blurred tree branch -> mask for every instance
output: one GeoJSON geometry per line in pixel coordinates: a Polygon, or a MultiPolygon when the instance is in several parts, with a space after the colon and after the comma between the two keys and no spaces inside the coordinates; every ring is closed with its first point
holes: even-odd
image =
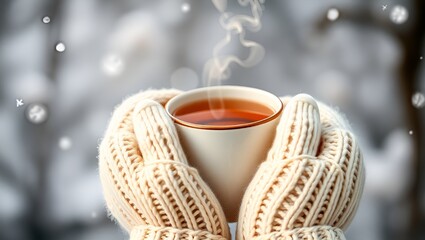
{"type": "MultiPolygon", "coordinates": [[[[52,123],[48,121],[40,125],[34,125],[27,123],[24,127],[35,137],[27,141],[31,141],[30,145],[33,146],[31,154],[35,163],[38,178],[37,181],[36,188],[30,198],[30,206],[28,216],[26,220],[29,234],[34,239],[53,239],[52,234],[47,222],[45,221],[46,217],[46,206],[49,202],[47,198],[48,194],[48,170],[52,160],[50,155],[51,143],[54,138],[51,127],[52,123]]],[[[45,2],[46,6],[41,9],[45,9],[44,14],[52,19],[52,22],[48,24],[49,29],[46,42],[47,48],[50,51],[48,57],[45,71],[50,80],[54,82],[56,81],[59,61],[59,53],[55,51],[55,46],[60,36],[61,27],[62,23],[61,18],[62,9],[64,1],[62,0],[51,0],[45,2]]],[[[48,109],[51,103],[45,103],[48,109]]]]}
{"type": "Polygon", "coordinates": [[[0,161],[0,176],[2,177],[1,179],[2,181],[6,181],[10,183],[12,183],[18,187],[26,188],[21,192],[25,193],[25,194],[30,192],[26,187],[26,186],[25,182],[21,181],[23,180],[17,176],[16,172],[11,169],[13,168],[10,168],[8,164],[7,165],[4,161],[0,161]]]}
{"type": "MultiPolygon", "coordinates": [[[[398,79],[406,115],[407,127],[414,132],[412,137],[414,142],[414,149],[412,169],[412,186],[409,190],[408,197],[410,208],[410,226],[406,234],[402,239],[420,239],[420,235],[423,230],[421,227],[425,221],[421,207],[421,185],[424,180],[420,173],[425,170],[423,159],[425,159],[425,155],[423,131],[421,124],[421,116],[419,110],[412,105],[412,95],[416,92],[419,87],[419,71],[420,55],[422,51],[422,45],[425,39],[425,14],[423,11],[425,8],[425,1],[421,0],[413,0],[409,13],[410,18],[405,27],[397,26],[389,21],[380,21],[373,13],[373,11],[362,9],[355,11],[340,10],[340,14],[339,21],[346,21],[370,27],[375,27],[384,31],[398,41],[402,49],[402,55],[398,71],[399,76],[398,79]]],[[[318,30],[322,31],[331,26],[333,22],[328,19],[324,13],[322,18],[318,20],[316,26],[318,30]]]]}

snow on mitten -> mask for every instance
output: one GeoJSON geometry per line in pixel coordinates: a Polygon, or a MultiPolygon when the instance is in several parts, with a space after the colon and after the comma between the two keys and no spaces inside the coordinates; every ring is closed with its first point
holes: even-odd
{"type": "Polygon", "coordinates": [[[160,104],[164,104],[171,98],[180,92],[176,90],[164,90],[154,91],[150,90],[136,95],[124,101],[115,111],[99,149],[99,170],[105,199],[109,210],[118,223],[130,233],[130,239],[136,240],[149,239],[228,239],[230,235],[225,216],[218,201],[209,188],[200,177],[196,169],[189,166],[180,144],[174,125],[160,104]]]}
{"type": "Polygon", "coordinates": [[[363,188],[364,182],[364,168],[359,147],[344,118],[331,108],[321,103],[317,104],[313,98],[305,94],[299,94],[291,99],[287,98],[283,99],[285,107],[282,117],[278,126],[275,139],[266,159],[260,166],[244,195],[240,211],[237,233],[238,240],[281,239],[279,240],[305,239],[314,240],[345,239],[343,231],[350,223],[357,209],[363,188]]]}

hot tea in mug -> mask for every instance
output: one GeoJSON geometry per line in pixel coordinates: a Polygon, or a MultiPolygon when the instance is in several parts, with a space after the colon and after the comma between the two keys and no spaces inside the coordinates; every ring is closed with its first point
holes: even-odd
{"type": "Polygon", "coordinates": [[[272,143],[279,118],[283,109],[283,105],[279,98],[272,94],[259,89],[237,86],[219,86],[196,89],[178,95],[170,100],[166,105],[166,111],[174,122],[181,143],[189,164],[197,170],[202,178],[211,189],[220,203],[228,221],[233,222],[237,220],[238,213],[243,194],[258,167],[266,158],[267,153],[272,143]]]}
{"type": "Polygon", "coordinates": [[[222,98],[224,99],[215,98],[213,99],[207,99],[193,102],[182,106],[175,110],[173,114],[174,116],[183,121],[195,124],[204,125],[227,126],[245,124],[259,121],[266,118],[274,113],[274,111],[268,107],[259,103],[235,98],[222,98]]]}

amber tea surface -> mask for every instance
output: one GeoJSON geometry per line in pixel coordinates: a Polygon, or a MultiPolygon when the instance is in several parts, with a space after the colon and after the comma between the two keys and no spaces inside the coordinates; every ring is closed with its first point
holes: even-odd
{"type": "Polygon", "coordinates": [[[220,126],[237,125],[255,122],[266,118],[270,116],[274,113],[268,106],[252,101],[237,99],[226,98],[222,99],[214,99],[197,101],[181,106],[172,114],[179,119],[186,122],[203,125],[211,125],[220,126]]]}

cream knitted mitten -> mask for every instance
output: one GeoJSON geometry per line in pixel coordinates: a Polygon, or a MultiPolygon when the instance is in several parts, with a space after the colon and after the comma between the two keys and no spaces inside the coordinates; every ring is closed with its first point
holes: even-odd
{"type": "Polygon", "coordinates": [[[123,227],[130,233],[130,239],[136,240],[149,239],[228,239],[230,235],[228,227],[224,214],[218,201],[209,188],[200,177],[196,169],[190,167],[183,152],[173,124],[159,103],[164,104],[172,97],[180,93],[176,90],[144,91],[124,101],[115,111],[99,149],[99,166],[100,176],[107,205],[111,213],[119,223],[123,227]]]}
{"type": "Polygon", "coordinates": [[[305,94],[300,94],[291,99],[287,98],[283,99],[285,107],[282,117],[278,126],[275,139],[266,161],[262,163],[244,195],[240,211],[237,233],[238,240],[267,239],[307,239],[311,240],[332,239],[345,239],[342,229],[346,228],[351,221],[357,209],[364,183],[364,168],[359,147],[344,118],[335,111],[323,104],[317,104],[313,98],[305,94]]]}

